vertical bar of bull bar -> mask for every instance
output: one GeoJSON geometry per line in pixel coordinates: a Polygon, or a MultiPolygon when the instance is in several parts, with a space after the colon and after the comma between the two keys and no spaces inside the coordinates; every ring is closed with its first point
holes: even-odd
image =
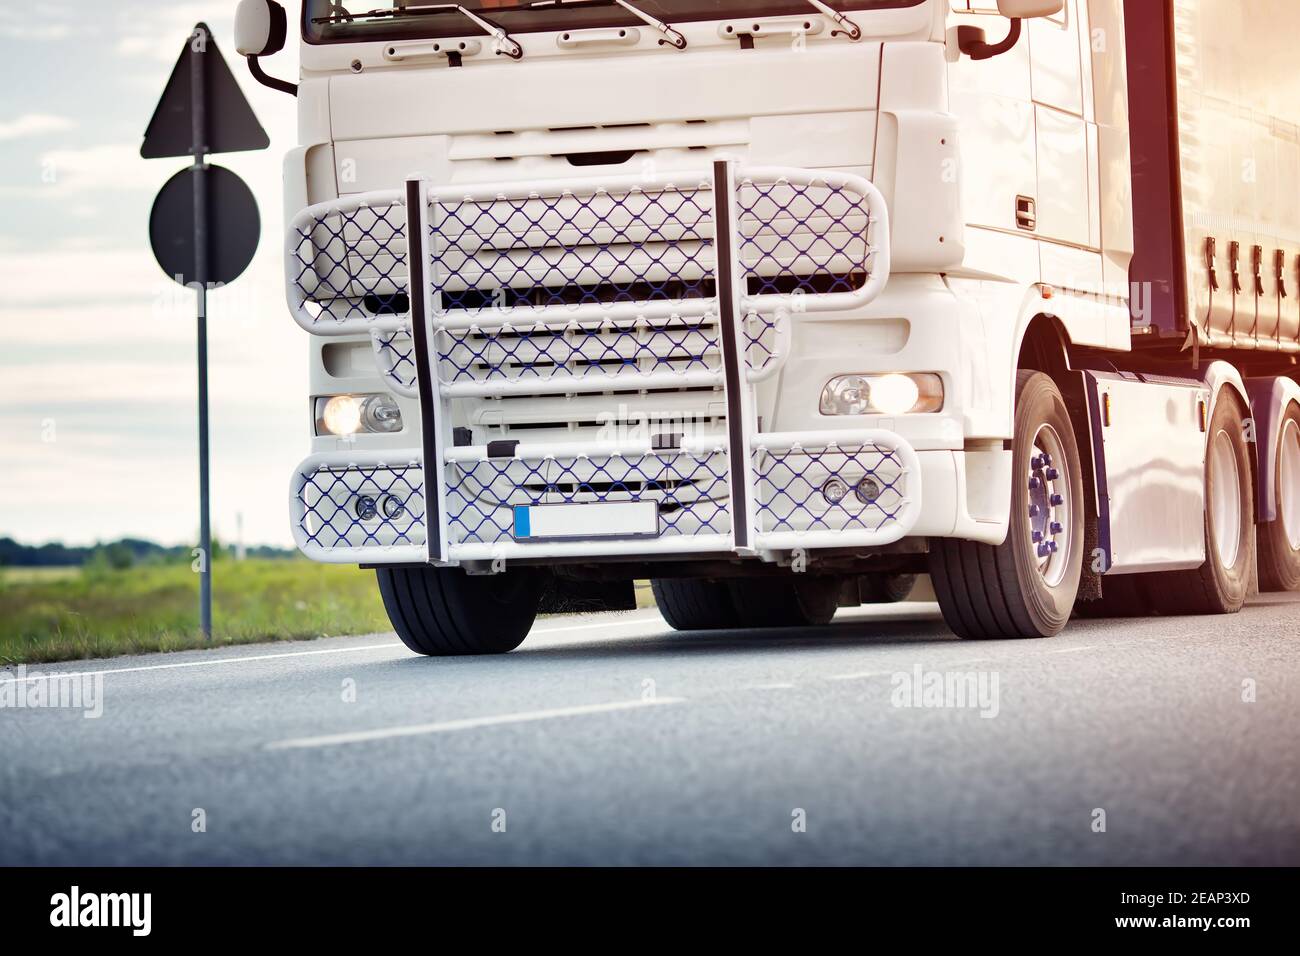
{"type": "Polygon", "coordinates": [[[422,458],[428,562],[438,564],[448,561],[444,516],[445,511],[440,410],[440,399],[434,354],[431,348],[429,321],[430,279],[425,270],[429,263],[425,242],[427,231],[427,195],[422,179],[408,179],[406,183],[408,293],[421,422],[422,458]]]}
{"type": "Polygon", "coordinates": [[[749,439],[751,406],[742,331],[744,284],[735,240],[739,226],[737,212],[735,166],[733,162],[720,160],[713,163],[713,185],[717,291],[727,413],[728,463],[732,518],[733,548],[737,551],[752,551],[752,468],[749,439]]]}

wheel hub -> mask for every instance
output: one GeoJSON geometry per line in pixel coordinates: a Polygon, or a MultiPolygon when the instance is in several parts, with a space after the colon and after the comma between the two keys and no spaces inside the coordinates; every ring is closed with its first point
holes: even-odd
{"type": "Polygon", "coordinates": [[[1036,562],[1038,572],[1049,586],[1056,586],[1064,577],[1067,569],[1071,523],[1070,478],[1063,443],[1053,426],[1042,425],[1034,440],[1027,473],[1029,552],[1036,562]]]}
{"type": "Polygon", "coordinates": [[[1279,501],[1279,510],[1287,540],[1292,550],[1300,550],[1300,428],[1293,419],[1287,421],[1282,434],[1278,477],[1279,501]]]}
{"type": "Polygon", "coordinates": [[[1217,555],[1222,567],[1231,568],[1235,566],[1240,548],[1240,534],[1242,525],[1241,506],[1241,479],[1236,448],[1233,437],[1221,428],[1216,434],[1212,445],[1211,458],[1211,482],[1212,534],[1217,555]]]}

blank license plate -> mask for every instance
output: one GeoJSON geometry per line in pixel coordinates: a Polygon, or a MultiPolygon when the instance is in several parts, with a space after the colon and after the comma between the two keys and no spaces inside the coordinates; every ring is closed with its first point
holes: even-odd
{"type": "Polygon", "coordinates": [[[657,504],[651,501],[637,502],[582,503],[548,505],[516,506],[514,510],[514,539],[519,540],[541,540],[651,537],[659,535],[659,519],[657,504]]]}

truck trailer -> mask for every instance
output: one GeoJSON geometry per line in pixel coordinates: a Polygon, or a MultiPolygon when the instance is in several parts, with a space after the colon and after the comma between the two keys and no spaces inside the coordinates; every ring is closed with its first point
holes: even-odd
{"type": "Polygon", "coordinates": [[[454,3],[304,0],[297,28],[271,0],[241,0],[236,43],[258,81],[297,96],[300,144],[285,157],[285,280],[289,312],[310,341],[309,455],[292,474],[289,496],[294,539],[309,559],[372,567],[394,629],[414,652],[430,655],[505,653],[522,643],[540,612],[631,609],[635,580],[650,579],[660,612],[676,630],[819,625],[843,606],[897,600],[928,573],[947,624],[965,639],[1040,638],[1058,634],[1073,616],[1236,613],[1253,591],[1300,588],[1300,71],[1293,65],[1300,6],[1290,0],[476,0],[454,3]],[[292,28],[301,34],[298,81],[275,78],[262,61],[282,49],[292,28]]]}

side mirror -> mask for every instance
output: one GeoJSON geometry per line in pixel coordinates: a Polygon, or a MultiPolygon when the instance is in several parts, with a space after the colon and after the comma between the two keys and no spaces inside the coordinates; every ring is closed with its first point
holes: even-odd
{"type": "Polygon", "coordinates": [[[287,34],[287,17],[284,8],[273,0],[240,0],[235,15],[235,44],[237,52],[242,55],[255,57],[272,55],[283,49],[287,34]]]}
{"type": "Polygon", "coordinates": [[[1023,31],[1023,20],[1056,15],[1064,9],[1064,0],[997,0],[999,13],[1010,20],[1010,31],[1005,39],[997,43],[989,44],[982,28],[970,25],[961,25],[957,33],[959,50],[975,60],[988,59],[1010,51],[1018,43],[1023,31]]]}
{"type": "Polygon", "coordinates": [[[268,76],[261,68],[259,57],[272,55],[283,49],[287,34],[287,17],[284,8],[273,0],[240,0],[235,17],[235,43],[237,52],[246,57],[252,75],[261,85],[297,96],[297,85],[268,76]]]}
{"type": "Polygon", "coordinates": [[[998,9],[1001,15],[1009,19],[1030,19],[1058,15],[1064,7],[1064,0],[997,0],[998,9]]]}

